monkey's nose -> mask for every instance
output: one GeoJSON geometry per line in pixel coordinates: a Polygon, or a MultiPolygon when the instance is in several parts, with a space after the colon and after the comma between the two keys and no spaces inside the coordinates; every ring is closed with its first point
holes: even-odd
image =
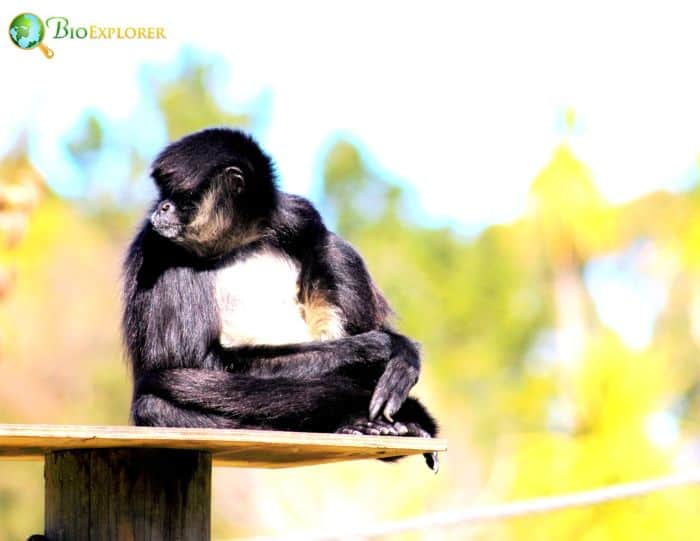
{"type": "Polygon", "coordinates": [[[160,210],[160,212],[165,213],[171,210],[172,208],[172,206],[170,202],[165,202],[161,205],[160,210]]]}

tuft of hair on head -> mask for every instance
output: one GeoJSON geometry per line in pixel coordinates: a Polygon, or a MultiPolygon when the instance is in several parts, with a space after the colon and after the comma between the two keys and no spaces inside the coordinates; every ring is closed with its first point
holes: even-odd
{"type": "Polygon", "coordinates": [[[252,136],[241,130],[222,127],[214,127],[195,132],[169,144],[156,158],[152,164],[151,175],[158,187],[166,193],[197,190],[214,174],[229,165],[243,165],[251,183],[250,189],[255,191],[264,190],[268,191],[276,189],[276,176],[274,164],[271,159],[262,149],[252,136]]]}
{"type": "Polygon", "coordinates": [[[278,206],[278,196],[274,166],[271,159],[251,136],[242,131],[226,128],[209,128],[186,136],[168,145],[153,162],[152,176],[160,191],[160,199],[177,206],[183,225],[182,230],[175,240],[193,252],[202,255],[218,255],[255,240],[264,234],[278,206]]]}

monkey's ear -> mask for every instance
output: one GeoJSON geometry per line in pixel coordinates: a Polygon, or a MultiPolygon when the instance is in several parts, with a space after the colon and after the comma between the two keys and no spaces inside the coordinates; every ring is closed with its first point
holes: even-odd
{"type": "Polygon", "coordinates": [[[239,167],[235,166],[230,166],[225,168],[222,174],[226,183],[235,194],[240,194],[243,190],[245,186],[245,178],[243,172],[239,167]]]}

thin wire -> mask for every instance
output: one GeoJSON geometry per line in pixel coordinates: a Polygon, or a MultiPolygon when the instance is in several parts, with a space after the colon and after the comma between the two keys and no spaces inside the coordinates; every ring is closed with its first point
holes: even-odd
{"type": "Polygon", "coordinates": [[[614,485],[602,488],[548,497],[543,497],[501,504],[479,506],[468,509],[439,512],[408,519],[377,524],[342,531],[304,532],[276,537],[261,537],[249,538],[248,541],[329,541],[348,538],[355,539],[368,539],[396,534],[408,531],[489,521],[503,520],[515,517],[545,513],[566,509],[583,507],[640,496],[672,488],[695,484],[700,484],[700,469],[653,479],[614,485]]]}

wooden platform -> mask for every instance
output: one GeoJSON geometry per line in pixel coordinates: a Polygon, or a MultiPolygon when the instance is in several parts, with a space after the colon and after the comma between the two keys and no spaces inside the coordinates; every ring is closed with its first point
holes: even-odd
{"type": "Polygon", "coordinates": [[[405,437],[359,436],[332,434],[278,432],[257,430],[186,429],[119,426],[42,425],[0,424],[0,460],[41,459],[48,453],[59,450],[124,448],[136,449],[143,448],[190,450],[210,452],[215,466],[278,468],[344,461],[420,454],[434,451],[441,452],[446,450],[446,440],[405,437]]]}
{"type": "MultiPolygon", "coordinates": [[[[0,424],[0,459],[43,459],[45,486],[45,536],[52,541],[96,541],[127,538],[133,541],[176,541],[187,539],[206,541],[210,540],[211,484],[212,464],[224,466],[279,468],[361,459],[371,459],[446,451],[446,441],[437,439],[282,432],[255,430],[185,429],[118,426],[24,425],[0,424]]],[[[425,468],[423,464],[411,464],[404,467],[425,468]]]]}

